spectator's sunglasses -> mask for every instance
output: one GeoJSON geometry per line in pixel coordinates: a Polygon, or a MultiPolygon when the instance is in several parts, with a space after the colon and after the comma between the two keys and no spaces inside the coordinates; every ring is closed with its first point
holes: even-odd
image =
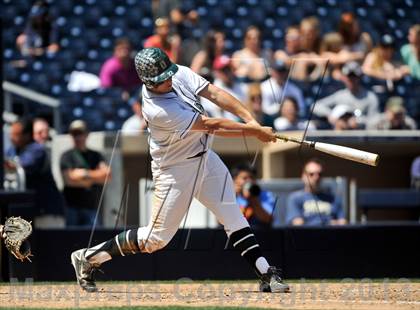
{"type": "Polygon", "coordinates": [[[312,176],[317,175],[322,176],[323,174],[322,170],[321,172],[317,171],[315,172],[306,172],[307,175],[311,177],[314,177],[312,176]]]}

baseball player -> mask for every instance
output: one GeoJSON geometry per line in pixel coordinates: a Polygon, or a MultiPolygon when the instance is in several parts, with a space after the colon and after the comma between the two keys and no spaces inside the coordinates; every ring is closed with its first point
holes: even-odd
{"type": "Polygon", "coordinates": [[[150,135],[150,151],[152,158],[152,173],[155,186],[151,220],[147,226],[122,232],[111,239],[88,249],[81,249],[72,253],[71,258],[78,282],[82,288],[89,292],[96,291],[94,272],[100,265],[116,256],[122,256],[139,253],[151,253],[165,247],[176,232],[194,197],[212,211],[223,226],[234,248],[240,251],[240,255],[253,267],[260,279],[260,290],[264,292],[289,292],[289,286],[282,282],[278,269],[269,265],[263,255],[255,237],[236,203],[233,181],[228,170],[217,154],[209,148],[213,135],[234,136],[253,136],[264,142],[276,141],[271,127],[261,127],[239,101],[229,94],[213,85],[187,67],[172,63],[164,52],[158,48],[147,48],[140,51],[135,57],[135,66],[138,74],[143,83],[142,94],[144,102],[143,115],[148,124],[150,135]],[[198,96],[202,96],[242,119],[245,123],[239,123],[228,119],[207,117],[199,102],[198,96]]]}

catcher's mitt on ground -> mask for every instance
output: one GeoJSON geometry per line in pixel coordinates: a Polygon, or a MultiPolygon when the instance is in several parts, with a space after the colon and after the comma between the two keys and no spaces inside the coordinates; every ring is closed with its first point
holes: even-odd
{"type": "Polygon", "coordinates": [[[6,220],[5,225],[0,225],[0,235],[4,240],[7,249],[18,259],[22,261],[26,259],[30,260],[29,256],[32,256],[31,251],[30,244],[27,238],[32,234],[32,228],[31,223],[25,220],[20,217],[11,217],[6,220]]]}

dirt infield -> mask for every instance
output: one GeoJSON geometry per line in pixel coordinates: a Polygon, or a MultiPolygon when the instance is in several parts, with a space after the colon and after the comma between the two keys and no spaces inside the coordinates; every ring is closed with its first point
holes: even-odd
{"type": "Polygon", "coordinates": [[[291,283],[292,292],[287,294],[279,294],[259,293],[257,284],[249,282],[194,282],[190,280],[179,281],[170,283],[154,282],[113,283],[105,282],[97,284],[100,290],[96,293],[86,293],[80,290],[77,285],[69,284],[35,284],[30,282],[15,284],[0,285],[0,307],[39,308],[108,307],[115,306],[119,307],[138,306],[165,306],[169,305],[186,306],[249,307],[297,309],[420,309],[420,282],[413,283],[403,278],[394,282],[385,281],[355,280],[348,279],[340,282],[310,282],[302,280],[291,283]]]}

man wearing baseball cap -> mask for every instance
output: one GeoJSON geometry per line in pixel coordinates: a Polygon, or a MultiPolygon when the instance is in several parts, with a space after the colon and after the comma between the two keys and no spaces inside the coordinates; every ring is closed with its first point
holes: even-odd
{"type": "Polygon", "coordinates": [[[282,282],[278,269],[268,264],[250,227],[236,202],[233,180],[227,168],[215,152],[210,149],[214,135],[240,137],[253,136],[264,142],[276,141],[275,135],[271,127],[262,127],[251,114],[237,99],[193,72],[190,68],[172,63],[164,52],[157,48],[145,48],[136,55],[135,64],[139,77],[144,84],[142,89],[143,101],[143,115],[147,122],[150,135],[150,153],[153,160],[151,164],[155,189],[151,219],[147,226],[125,231],[107,241],[90,248],[77,250],[72,253],[71,258],[79,284],[86,290],[92,292],[97,290],[93,273],[101,264],[115,257],[139,253],[152,253],[166,246],[175,234],[194,197],[212,211],[223,226],[232,245],[249,264],[260,278],[260,290],[264,292],[289,292],[289,286],[282,282]],[[210,118],[198,101],[200,95],[243,120],[243,124],[224,118],[210,118]]]}
{"type": "Polygon", "coordinates": [[[396,96],[389,98],[386,103],[385,112],[379,115],[368,123],[368,129],[387,130],[415,130],[417,126],[415,121],[410,117],[406,115],[403,98],[396,96]]]}
{"type": "Polygon", "coordinates": [[[358,126],[363,127],[365,126],[367,120],[375,116],[379,113],[379,102],[377,96],[371,91],[365,88],[361,83],[362,71],[360,65],[356,62],[349,62],[343,66],[342,70],[341,79],[347,88],[339,90],[332,94],[315,102],[315,106],[313,111],[316,116],[328,119],[330,123],[334,128],[336,122],[331,118],[331,114],[334,108],[338,105],[346,106],[355,113],[358,126]]]}
{"type": "Polygon", "coordinates": [[[67,205],[66,216],[67,226],[81,226],[92,225],[94,222],[96,211],[99,206],[100,198],[102,187],[110,173],[109,167],[100,153],[88,148],[86,143],[89,133],[88,128],[85,122],[81,120],[74,120],[69,127],[69,132],[74,143],[74,147],[63,154],[60,160],[60,168],[62,173],[64,184],[64,195],[67,205]]]}
{"type": "Polygon", "coordinates": [[[302,117],[306,116],[307,112],[307,106],[304,99],[302,91],[292,82],[287,80],[289,69],[288,65],[283,60],[277,60],[271,64],[270,73],[270,78],[261,83],[262,99],[262,109],[265,114],[270,116],[274,120],[280,112],[281,100],[287,97],[294,98],[298,104],[299,110],[299,116],[302,117]]]}

